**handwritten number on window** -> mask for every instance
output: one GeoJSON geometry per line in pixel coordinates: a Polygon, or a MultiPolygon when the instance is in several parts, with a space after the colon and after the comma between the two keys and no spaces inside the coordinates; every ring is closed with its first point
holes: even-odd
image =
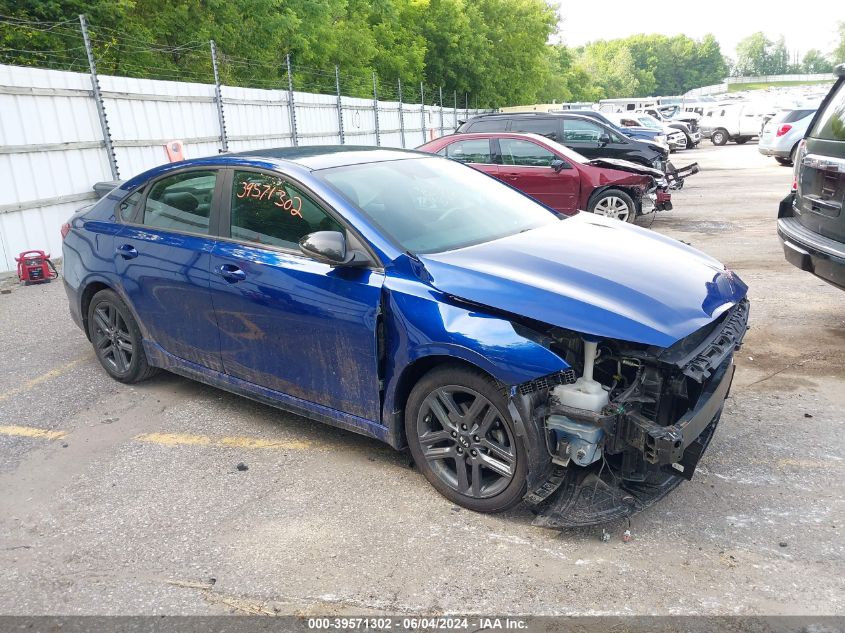
{"type": "Polygon", "coordinates": [[[296,196],[289,196],[283,187],[276,185],[266,184],[244,181],[241,184],[243,188],[236,196],[239,199],[251,199],[272,201],[274,205],[290,213],[291,216],[296,216],[303,218],[301,211],[302,207],[302,201],[300,197],[296,196]]]}

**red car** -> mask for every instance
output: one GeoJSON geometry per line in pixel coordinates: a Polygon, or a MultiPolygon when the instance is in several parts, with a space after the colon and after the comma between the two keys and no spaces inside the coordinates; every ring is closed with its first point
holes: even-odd
{"type": "Polygon", "coordinates": [[[671,198],[665,176],[661,171],[626,161],[613,159],[588,159],[574,151],[545,137],[534,134],[502,133],[476,133],[444,136],[420,146],[419,150],[439,154],[466,164],[497,178],[529,195],[560,213],[570,215],[583,210],[633,223],[637,215],[657,210],[671,209],[671,198]]]}

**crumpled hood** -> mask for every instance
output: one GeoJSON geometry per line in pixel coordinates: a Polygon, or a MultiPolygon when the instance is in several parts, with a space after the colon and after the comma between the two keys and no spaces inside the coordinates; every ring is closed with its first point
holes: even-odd
{"type": "Polygon", "coordinates": [[[430,275],[430,284],[443,292],[467,301],[597,337],[618,339],[663,347],[667,347],[711,322],[746,295],[747,286],[719,262],[684,244],[645,229],[586,213],[581,213],[561,222],[490,242],[448,252],[418,256],[430,275]]]}
{"type": "Polygon", "coordinates": [[[601,158],[589,160],[587,164],[599,167],[604,167],[634,173],[652,176],[656,178],[662,178],[666,175],[661,171],[657,169],[644,166],[633,162],[620,159],[601,158]]]}

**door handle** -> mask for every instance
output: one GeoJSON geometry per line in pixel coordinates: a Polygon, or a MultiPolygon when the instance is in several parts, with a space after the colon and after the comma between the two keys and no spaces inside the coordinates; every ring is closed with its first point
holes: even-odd
{"type": "Polygon", "coordinates": [[[137,257],[139,253],[132,245],[128,244],[124,244],[117,247],[116,250],[116,254],[126,259],[132,259],[137,257]]]}
{"type": "Polygon", "coordinates": [[[519,178],[519,174],[515,173],[506,173],[505,176],[510,180],[518,180],[519,178]]]}
{"type": "Polygon", "coordinates": [[[246,279],[246,273],[235,265],[229,264],[224,264],[216,268],[217,273],[221,275],[228,283],[237,283],[246,279]]]}

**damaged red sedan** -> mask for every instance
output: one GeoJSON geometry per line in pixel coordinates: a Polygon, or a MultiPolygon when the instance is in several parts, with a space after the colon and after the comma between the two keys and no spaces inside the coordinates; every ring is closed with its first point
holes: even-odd
{"type": "Polygon", "coordinates": [[[419,150],[438,154],[469,165],[499,179],[531,196],[559,213],[570,215],[582,210],[624,221],[633,223],[638,215],[655,211],[672,209],[671,197],[665,175],[658,170],[622,160],[600,158],[591,160],[556,142],[537,134],[501,133],[481,133],[444,136],[419,147],[419,150]]]}

